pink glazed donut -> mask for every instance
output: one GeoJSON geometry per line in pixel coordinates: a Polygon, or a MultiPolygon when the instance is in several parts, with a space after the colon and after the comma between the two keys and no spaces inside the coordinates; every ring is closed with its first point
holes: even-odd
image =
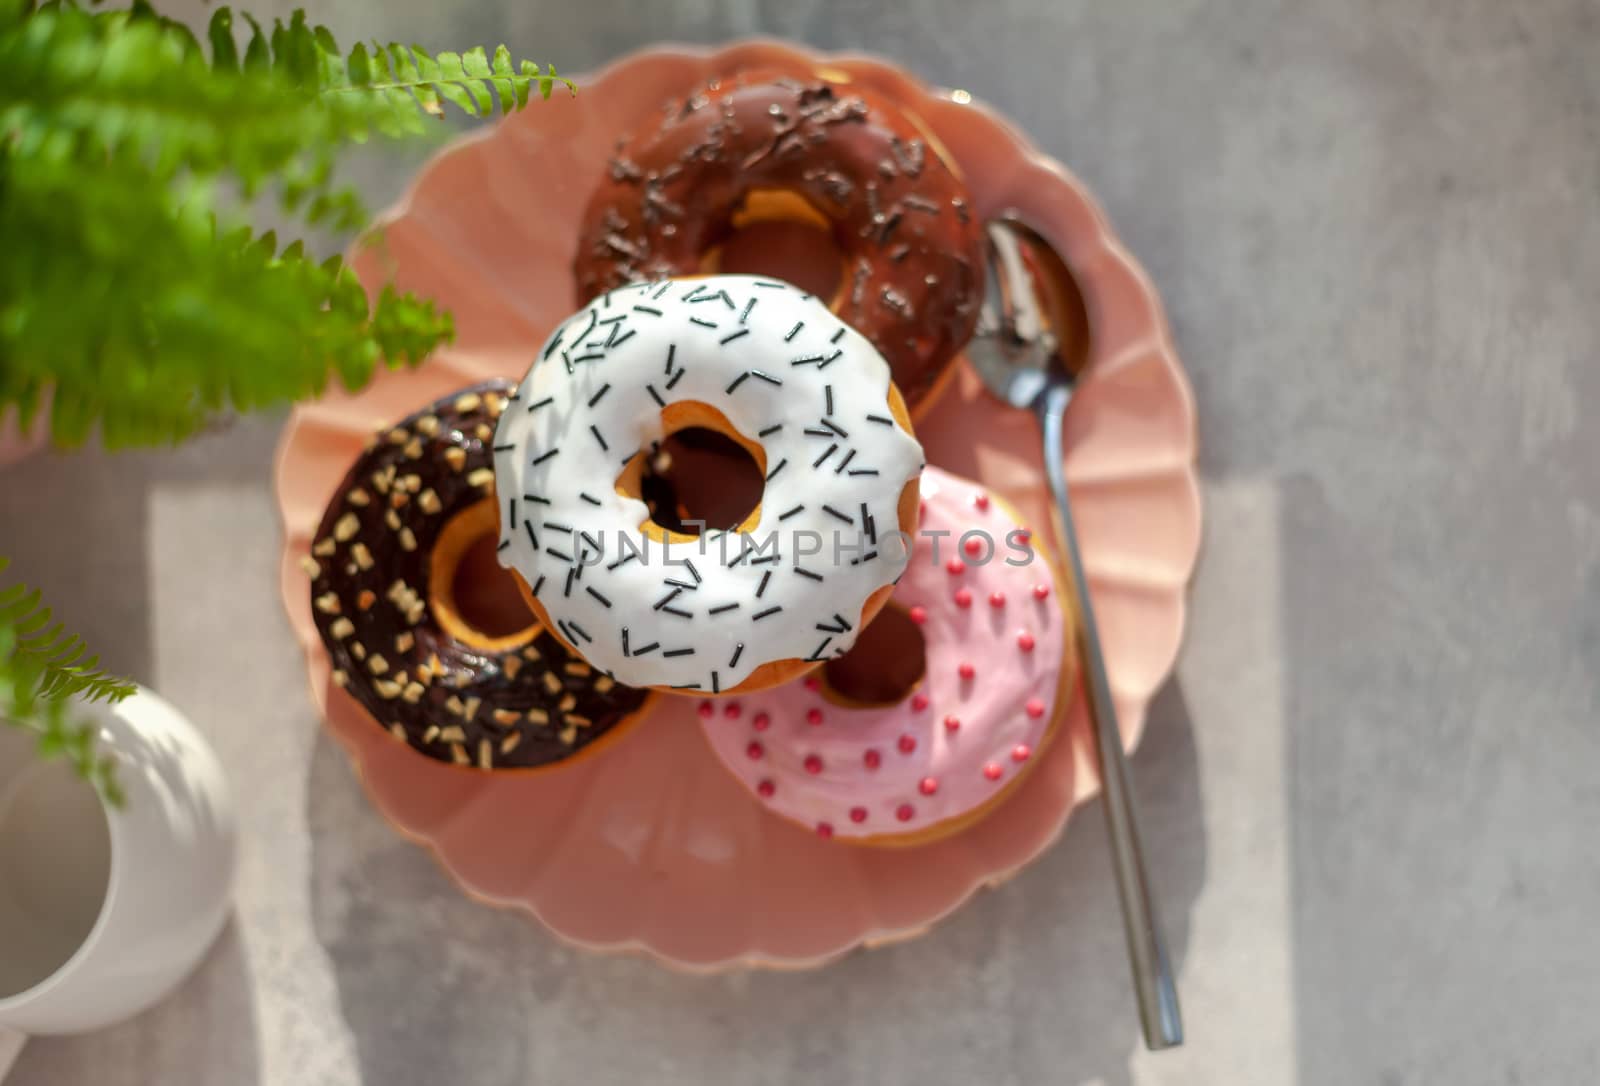
{"type": "Polygon", "coordinates": [[[965,827],[993,809],[1024,777],[1064,719],[1076,675],[1072,622],[1059,599],[1054,562],[1036,544],[1009,507],[974,484],[930,467],[923,473],[921,527],[909,565],[889,604],[851,652],[800,680],[745,696],[700,704],[703,731],[719,758],[745,787],[773,812],[828,837],[869,845],[917,845],[965,827]],[[871,676],[897,671],[917,677],[889,703],[864,703],[833,687],[842,665],[871,676]],[[924,665],[884,657],[886,642],[872,637],[873,626],[896,622],[903,615],[921,638],[924,665]]]}

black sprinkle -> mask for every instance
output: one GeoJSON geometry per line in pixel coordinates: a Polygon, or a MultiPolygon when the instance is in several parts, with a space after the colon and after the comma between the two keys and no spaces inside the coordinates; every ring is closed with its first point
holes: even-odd
{"type": "Polygon", "coordinates": [[[821,354],[815,354],[796,357],[790,361],[791,366],[797,366],[820,363],[824,360],[825,356],[821,354]]]}
{"type": "Polygon", "coordinates": [[[843,337],[847,329],[841,326],[829,340],[830,344],[837,344],[839,340],[843,337]]]}
{"type": "Polygon", "coordinates": [[[729,564],[728,568],[734,568],[741,564],[752,549],[747,535],[741,538],[741,549],[739,554],[735,560],[729,564]]]}
{"type": "Polygon", "coordinates": [[[804,430],[805,434],[809,436],[817,436],[831,438],[834,436],[833,431],[820,427],[809,427],[804,430]]]}
{"type": "Polygon", "coordinates": [[[752,297],[746,304],[739,317],[739,323],[742,325],[746,323],[749,315],[757,303],[758,299],[752,297]]]}
{"type": "Polygon", "coordinates": [[[696,583],[699,584],[703,580],[690,559],[684,559],[683,564],[688,568],[696,583]]]}
{"type": "Polygon", "coordinates": [[[553,547],[546,548],[546,552],[559,560],[566,562],[570,564],[573,560],[571,556],[553,547]]]}
{"type": "Polygon", "coordinates": [[[609,451],[609,447],[603,437],[598,430],[596,425],[591,424],[590,429],[595,438],[603,451],[609,451]]]}
{"type": "Polygon", "coordinates": [[[804,321],[799,321],[784,338],[784,342],[790,342],[802,329],[804,325],[804,321]]]}
{"type": "Polygon", "coordinates": [[[745,371],[733,380],[725,389],[725,394],[731,394],[746,380],[751,376],[752,371],[745,371]]]}
{"type": "Polygon", "coordinates": [[[572,585],[577,571],[575,567],[568,569],[563,595],[565,597],[570,597],[572,585]]]}
{"type": "Polygon", "coordinates": [[[593,352],[588,354],[582,355],[572,360],[574,365],[581,363],[595,361],[599,361],[605,359],[605,354],[601,352],[593,352]]]}
{"type": "Polygon", "coordinates": [[[516,447],[514,443],[510,443],[506,444],[496,445],[491,448],[493,452],[498,453],[512,450],[516,447]]]}
{"type": "Polygon", "coordinates": [[[865,562],[873,560],[878,557],[878,552],[874,550],[867,553],[860,558],[856,559],[852,559],[851,564],[853,566],[859,565],[865,562]]]}
{"type": "Polygon", "coordinates": [[[508,507],[507,524],[514,525],[518,523],[517,512],[517,499],[513,497],[508,500],[508,507]]]}
{"type": "Polygon", "coordinates": [[[611,387],[609,381],[587,401],[587,407],[592,408],[604,397],[611,387]]]}
{"type": "Polygon", "coordinates": [[[833,400],[833,396],[831,384],[825,385],[825,414],[830,415],[834,412],[833,400]]]}
{"type": "Polygon", "coordinates": [[[676,657],[689,655],[693,655],[696,651],[692,646],[686,648],[676,649],[663,652],[663,657],[676,657]]]}
{"type": "Polygon", "coordinates": [[[709,609],[708,613],[714,615],[737,609],[741,604],[734,602],[714,607],[709,609]]]}
{"type": "Polygon", "coordinates": [[[688,619],[692,619],[692,613],[687,611],[668,606],[660,608],[661,612],[665,614],[670,614],[688,619]]]}
{"type": "Polygon", "coordinates": [[[625,657],[629,656],[629,638],[630,634],[629,627],[623,626],[621,629],[621,640],[622,650],[625,657]]]}
{"type": "Polygon", "coordinates": [[[770,471],[766,477],[767,481],[771,481],[786,464],[788,459],[784,458],[770,471]]]}
{"type": "Polygon", "coordinates": [[[668,578],[664,583],[681,589],[692,591],[697,590],[698,584],[668,578]]]}
{"type": "Polygon", "coordinates": [[[593,505],[598,506],[602,504],[600,500],[593,497],[585,492],[580,492],[579,496],[583,500],[593,505]]]}
{"type": "Polygon", "coordinates": [[[850,631],[853,627],[843,616],[836,612],[833,617],[838,624],[846,631],[850,631]]]}
{"type": "Polygon", "coordinates": [[[851,476],[877,476],[879,473],[877,469],[851,469],[848,473],[851,476]]]}
{"type": "Polygon", "coordinates": [[[824,580],[823,576],[795,565],[793,572],[812,580],[820,582],[824,580]]]}
{"type": "Polygon", "coordinates": [[[537,596],[542,587],[545,582],[546,578],[544,575],[540,575],[537,579],[531,591],[534,596],[537,596]]]}
{"type": "Polygon", "coordinates": [[[660,642],[653,642],[634,651],[632,655],[636,657],[644,655],[659,648],[660,642]]]}
{"type": "Polygon", "coordinates": [[[591,586],[585,586],[586,592],[599,601],[604,606],[609,609],[613,606],[610,600],[591,586]]]}
{"type": "Polygon", "coordinates": [[[830,445],[826,451],[814,461],[812,466],[814,469],[820,466],[824,462],[836,451],[839,446],[835,443],[830,445]]]}
{"type": "Polygon", "coordinates": [[[574,529],[566,525],[556,522],[544,521],[542,527],[555,531],[570,535],[574,529]]]}
{"type": "Polygon", "coordinates": [[[803,511],[806,506],[802,503],[779,515],[779,520],[783,521],[803,511]]]}
{"type": "Polygon", "coordinates": [[[737,643],[733,654],[727,666],[730,668],[735,668],[744,648],[744,643],[737,643]]]}
{"type": "Polygon", "coordinates": [[[818,363],[818,369],[821,370],[826,368],[842,356],[843,350],[835,350],[830,356],[818,363]]]}
{"type": "Polygon", "coordinates": [[[663,315],[662,311],[653,307],[641,305],[633,305],[633,311],[645,313],[659,317],[663,315]]]}
{"type": "Polygon", "coordinates": [[[673,371],[673,363],[675,355],[675,344],[669,344],[669,349],[666,360],[665,367],[665,372],[669,377],[673,371]]]}
{"type": "Polygon", "coordinates": [[[822,424],[842,437],[848,438],[849,434],[843,429],[828,419],[825,418],[821,420],[822,424]]]}
{"type": "Polygon", "coordinates": [[[537,465],[559,454],[559,447],[551,449],[530,461],[530,466],[537,465]]]}
{"type": "Polygon", "coordinates": [[[572,359],[567,351],[563,350],[561,354],[567,374],[570,376],[574,371],[574,364],[572,359]]]}
{"type": "Polygon", "coordinates": [[[704,288],[704,283],[696,283],[689,292],[684,295],[681,300],[686,301],[693,301],[700,293],[704,288]]]}
{"type": "Polygon", "coordinates": [[[814,652],[806,659],[811,660],[820,660],[825,649],[832,640],[831,636],[824,639],[814,652]]]}
{"type": "Polygon", "coordinates": [[[597,539],[585,531],[580,530],[579,535],[582,540],[596,551],[602,551],[603,549],[597,539]]]}
{"type": "Polygon", "coordinates": [[[835,470],[836,475],[840,474],[844,471],[846,466],[853,458],[856,454],[856,450],[852,448],[840,464],[835,470]]]}
{"type": "Polygon", "coordinates": [[[510,545],[511,540],[501,540],[497,547],[497,551],[502,551],[510,545]]]}
{"type": "Polygon", "coordinates": [[[527,410],[530,413],[538,409],[553,403],[554,397],[550,396],[538,401],[530,404],[527,410]]]}
{"type": "Polygon", "coordinates": [[[868,421],[884,425],[894,426],[896,422],[891,418],[873,414],[869,414],[865,416],[868,421]]]}
{"type": "Polygon", "coordinates": [[[664,607],[669,604],[678,596],[682,594],[683,589],[679,588],[675,588],[671,593],[653,605],[653,610],[660,610],[664,607]]]}
{"type": "Polygon", "coordinates": [[[654,388],[653,384],[647,384],[647,390],[660,407],[665,407],[666,403],[658,391],[654,388]]]}
{"type": "Polygon", "coordinates": [[[680,684],[670,686],[669,689],[680,690],[701,690],[701,684],[695,681],[694,683],[680,684]]]}
{"type": "Polygon", "coordinates": [[[860,510],[862,523],[865,529],[869,534],[869,540],[876,542],[874,522],[866,502],[860,503],[860,510]]]}
{"type": "Polygon", "coordinates": [[[625,333],[615,338],[614,342],[608,340],[607,347],[618,347],[634,336],[636,332],[630,329],[625,333]]]}
{"type": "Polygon", "coordinates": [[[690,317],[690,322],[705,327],[717,330],[718,326],[715,322],[708,321],[698,317],[690,317]]]}
{"type": "Polygon", "coordinates": [[[666,383],[665,388],[670,391],[688,370],[679,368],[666,383]]]}
{"type": "Polygon", "coordinates": [[[671,279],[663,282],[661,286],[652,296],[652,300],[659,300],[669,291],[672,284],[671,279]]]}
{"type": "Polygon", "coordinates": [[[757,599],[761,598],[773,573],[769,570],[764,573],[755,595],[757,599]]]}
{"type": "Polygon", "coordinates": [[[530,521],[524,521],[523,526],[535,551],[539,551],[539,545],[532,522],[530,521]]]}
{"type": "Polygon", "coordinates": [[[565,332],[565,327],[557,333],[547,346],[542,358],[548,360],[561,345],[565,332]]]}
{"type": "Polygon", "coordinates": [[[786,284],[779,282],[758,281],[754,283],[755,287],[770,289],[788,289],[786,284]]]}
{"type": "Polygon", "coordinates": [[[580,626],[574,621],[568,620],[567,626],[586,642],[592,642],[593,638],[580,626]]]}
{"type": "Polygon", "coordinates": [[[606,571],[613,571],[628,562],[636,559],[640,556],[635,552],[631,552],[606,566],[606,571]]]}
{"type": "Polygon", "coordinates": [[[715,694],[720,692],[720,683],[717,670],[714,669],[711,673],[712,683],[712,692],[715,694]]]}
{"type": "Polygon", "coordinates": [[[764,437],[774,433],[782,429],[783,424],[780,423],[769,427],[758,432],[758,437],[764,437]]]}
{"type": "Polygon", "coordinates": [[[725,345],[733,341],[749,334],[749,328],[743,328],[725,337],[722,337],[718,344],[725,345]]]}
{"type": "Polygon", "coordinates": [[[777,563],[782,558],[777,553],[769,556],[753,559],[752,558],[751,565],[755,565],[777,563]]]}
{"type": "Polygon", "coordinates": [[[619,341],[617,337],[623,326],[619,323],[612,326],[603,345],[604,349],[610,349],[616,345],[619,341]]]}
{"type": "Polygon", "coordinates": [[[781,605],[774,606],[757,613],[752,616],[752,621],[758,621],[771,615],[782,611],[781,605]]]}

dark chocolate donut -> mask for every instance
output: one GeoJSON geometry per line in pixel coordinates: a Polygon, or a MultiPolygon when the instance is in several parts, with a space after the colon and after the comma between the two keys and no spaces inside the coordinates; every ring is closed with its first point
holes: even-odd
{"type": "Polygon", "coordinates": [[[398,739],[434,760],[482,769],[531,769],[556,766],[622,731],[649,696],[599,673],[545,630],[532,625],[502,633],[477,631],[457,612],[453,584],[458,562],[475,541],[494,540],[499,520],[494,492],[493,429],[515,386],[498,381],[471,388],[431,405],[376,437],[354,464],[330,500],[307,561],[314,619],[333,662],[333,679],[398,739]]]}
{"type": "Polygon", "coordinates": [[[661,121],[622,139],[588,205],[578,243],[574,270],[583,302],[629,282],[700,272],[702,256],[730,236],[746,199],[752,193],[778,192],[796,195],[827,221],[847,265],[831,307],[873,343],[889,362],[893,378],[912,407],[927,397],[974,329],[982,294],[983,239],[962,183],[906,113],[874,94],[850,84],[774,77],[769,73],[725,79],[667,107],[661,121]]]}

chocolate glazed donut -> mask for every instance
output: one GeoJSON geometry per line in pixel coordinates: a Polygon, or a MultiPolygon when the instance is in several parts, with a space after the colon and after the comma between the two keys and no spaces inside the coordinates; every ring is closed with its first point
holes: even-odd
{"type": "Polygon", "coordinates": [[[499,526],[493,488],[493,427],[514,393],[511,385],[495,381],[441,400],[379,435],[357,460],[330,500],[305,566],[310,578],[314,620],[332,658],[334,683],[343,687],[394,737],[432,759],[485,770],[546,768],[564,764],[621,734],[649,696],[599,673],[526,615],[511,616],[511,629],[485,628],[463,613],[457,594],[457,571],[475,548],[492,553],[499,526]]]}
{"type": "Polygon", "coordinates": [[[909,116],[876,95],[848,84],[774,77],[770,73],[716,82],[668,108],[659,125],[622,140],[587,208],[574,264],[583,301],[627,283],[701,271],[703,257],[732,234],[752,195],[791,194],[826,221],[847,265],[830,307],[869,339],[889,361],[894,381],[912,407],[928,397],[974,329],[981,297],[982,235],[962,184],[909,116]]]}

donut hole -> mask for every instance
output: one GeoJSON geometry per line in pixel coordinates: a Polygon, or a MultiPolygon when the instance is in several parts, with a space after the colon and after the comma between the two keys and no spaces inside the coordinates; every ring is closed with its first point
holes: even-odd
{"type": "Polygon", "coordinates": [[[748,192],[713,246],[702,255],[701,270],[706,274],[745,274],[771,276],[793,284],[823,299],[835,299],[846,276],[846,259],[834,231],[833,223],[804,198],[786,190],[759,189],[748,192]]]}
{"type": "Polygon", "coordinates": [[[498,510],[495,502],[483,500],[449,519],[441,532],[430,559],[430,605],[439,624],[453,639],[487,652],[503,652],[529,641],[537,631],[539,622],[522,597],[511,574],[498,564],[498,510]]]}
{"type": "Polygon", "coordinates": [[[831,659],[820,668],[821,692],[829,701],[854,707],[887,707],[897,704],[910,696],[926,674],[926,642],[921,628],[903,608],[891,601],[863,628],[851,649],[841,656],[831,659]]]}
{"type": "Polygon", "coordinates": [[[660,414],[665,437],[648,451],[630,459],[615,483],[618,494],[645,502],[650,515],[640,529],[660,541],[663,535],[676,539],[696,538],[704,531],[750,530],[757,523],[765,481],[765,455],[760,446],[739,433],[716,408],[700,402],[686,401],[668,405],[660,414]]]}

